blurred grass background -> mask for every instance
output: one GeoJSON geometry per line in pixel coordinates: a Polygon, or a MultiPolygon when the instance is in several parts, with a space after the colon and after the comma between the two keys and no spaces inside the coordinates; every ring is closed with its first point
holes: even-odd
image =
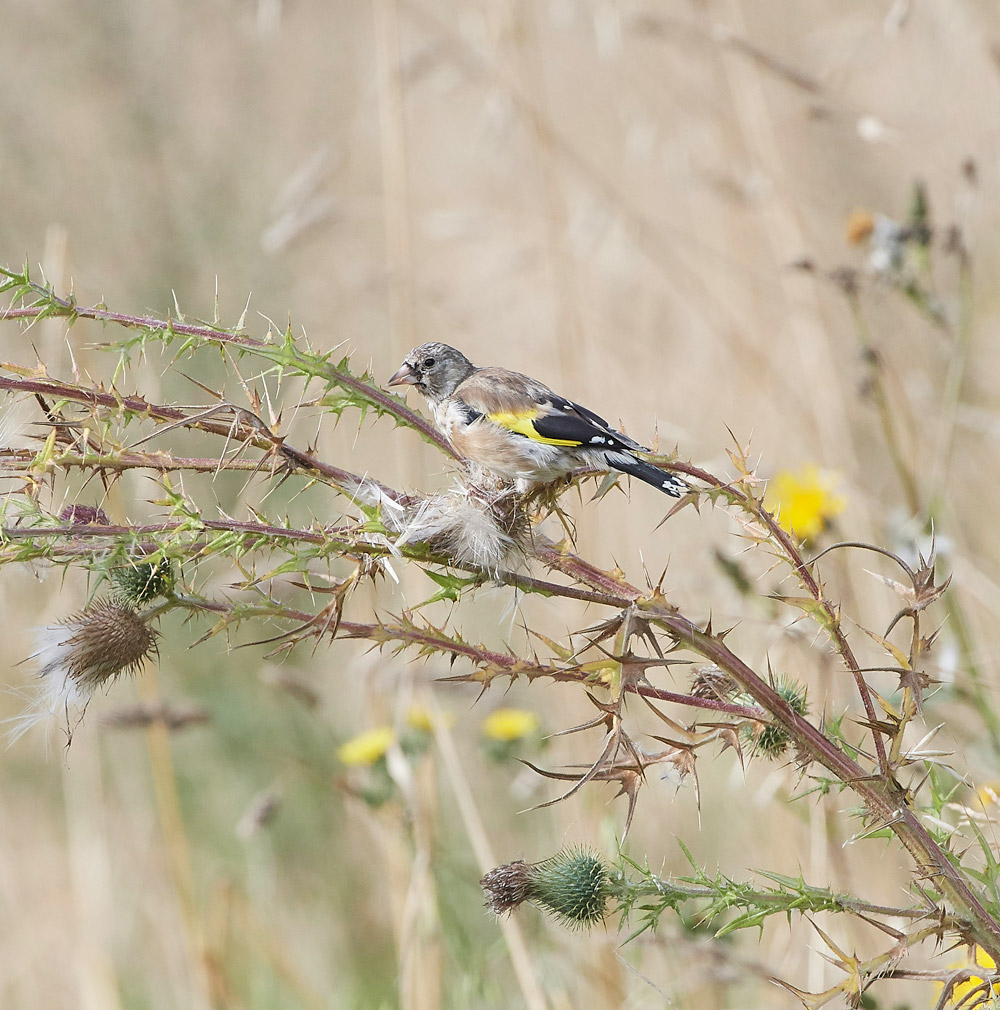
{"type": "MultiPolygon", "coordinates": [[[[909,463],[940,504],[936,519],[989,698],[996,700],[1000,555],[993,512],[998,474],[1000,266],[1000,12],[989,0],[607,2],[603,0],[188,2],[41,0],[4,16],[0,46],[0,261],[41,263],[56,289],[124,312],[213,316],[234,324],[250,295],[249,329],[291,324],[319,349],[342,345],[386,378],[414,343],[441,338],[481,361],[524,370],[699,465],[724,471],[730,429],[760,457],[762,476],[812,463],[839,473],[844,537],[899,546],[914,536],[868,395],[852,313],[824,270],[865,261],[844,239],[846,217],[857,206],[903,218],[915,179],[925,182],[937,228],[962,223],[974,261],[969,358],[949,443],[938,403],[955,343],[889,287],[867,286],[863,307],[886,369],[909,463]],[[803,256],[821,269],[790,269],[803,256]]],[[[434,703],[455,715],[456,763],[429,752],[414,762],[409,798],[374,810],[340,790],[336,745],[367,727],[399,720],[446,668],[341,644],[266,660],[263,647],[230,654],[222,637],[186,650],[208,627],[166,619],[159,668],[95,701],[69,752],[35,734],[0,755],[0,1006],[14,1008],[361,1007],[604,1007],[797,1005],[765,980],[770,970],[808,989],[831,983],[814,934],[802,920],[720,946],[675,925],[619,950],[614,926],[585,937],[552,928],[529,910],[516,920],[542,1003],[512,968],[507,945],[482,909],[469,818],[454,798],[464,776],[496,859],[542,859],[564,843],[588,841],[611,851],[625,808],[597,784],[545,812],[517,813],[558,793],[511,762],[491,762],[480,739],[480,720],[501,702],[534,708],[547,732],[585,721],[593,709],[559,684],[488,693],[434,686],[434,703]],[[203,706],[211,720],[173,735],[102,727],[115,706],[159,697],[203,706]],[[278,798],[274,818],[247,838],[236,827],[266,792],[278,798]],[[290,678],[309,687],[314,705],[280,686],[290,678]]],[[[843,798],[781,806],[795,773],[756,762],[743,774],[731,753],[701,765],[701,816],[691,789],[653,780],[641,795],[628,851],[667,872],[684,872],[677,835],[704,865],[737,876],[762,865],[889,902],[901,901],[907,863],[893,849],[844,847],[843,798]]],[[[686,511],[658,530],[664,501],[642,486],[575,510],[581,554],[640,579],[643,564],[689,614],[740,625],[730,640],[755,664],[793,673],[809,684],[814,713],[840,710],[852,697],[794,618],[743,602],[714,557],[740,557],[735,525],[711,509],[686,511]]],[[[295,419],[324,457],[398,486],[432,489],[452,480],[440,457],[408,431],[295,419]]],[[[34,625],[66,615],[87,600],[83,580],[8,569],[0,583],[8,640],[3,716],[22,708],[34,625]]],[[[557,638],[598,619],[495,589],[451,617],[466,637],[530,648],[525,623],[557,638]]],[[[976,712],[944,689],[932,716],[978,780],[998,773],[976,712]]],[[[25,335],[10,323],[0,329],[2,358],[71,375],[64,324],[46,321],[25,335]]],[[[824,573],[851,613],[878,628],[895,610],[876,581],[838,557],[824,573]]],[[[125,380],[152,399],[205,403],[205,394],[150,355],[125,380]]],[[[323,492],[297,498],[287,486],[264,507],[308,522],[340,507],[323,492]]],[[[156,494],[149,476],[128,476],[103,504],[120,521],[156,494]]],[[[426,579],[411,575],[366,597],[388,613],[431,595],[426,579]]],[[[72,333],[76,366],[109,381],[113,360],[83,345],[106,334],[79,323],[72,333]]],[[[267,488],[235,479],[211,485],[222,509],[236,515],[267,488]]],[[[533,756],[548,766],[595,757],[596,739],[574,737],[533,756]]],[[[937,289],[951,315],[958,313],[956,264],[936,252],[937,289]]],[[[966,669],[945,628],[941,676],[961,681],[966,669]]],[[[206,354],[197,381],[221,385],[225,367],[206,354]]],[[[767,562],[743,559],[750,575],[766,580],[767,562]]]]}

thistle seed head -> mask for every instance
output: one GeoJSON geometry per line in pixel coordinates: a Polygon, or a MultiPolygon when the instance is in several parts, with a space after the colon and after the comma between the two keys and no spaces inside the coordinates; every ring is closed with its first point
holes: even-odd
{"type": "Polygon", "coordinates": [[[69,717],[70,708],[86,706],[95,691],[122,674],[135,672],[156,649],[156,635],[128,603],[117,598],[94,602],[90,607],[55,624],[37,629],[37,651],[30,657],[37,661],[40,686],[37,699],[25,714],[19,718],[11,736],[15,739],[36,723],[51,715],[69,717]]]}

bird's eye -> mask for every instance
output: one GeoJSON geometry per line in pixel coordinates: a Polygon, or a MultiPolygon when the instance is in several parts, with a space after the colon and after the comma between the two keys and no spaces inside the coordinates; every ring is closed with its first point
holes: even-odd
{"type": "Polygon", "coordinates": [[[435,364],[435,359],[432,357],[426,357],[422,363],[422,367],[427,368],[432,368],[435,364]]]}

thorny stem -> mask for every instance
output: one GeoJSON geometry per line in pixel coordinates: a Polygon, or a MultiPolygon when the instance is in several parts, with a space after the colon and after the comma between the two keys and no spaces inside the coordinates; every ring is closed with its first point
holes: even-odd
{"type": "MultiPolygon", "coordinates": [[[[627,881],[624,887],[630,895],[677,896],[687,899],[716,899],[720,895],[717,888],[674,879],[662,879],[651,875],[638,881],[627,881]]],[[[886,906],[864,901],[845,894],[833,895],[837,907],[857,914],[887,916],[918,919],[928,917],[927,907],[906,907],[886,906]]],[[[740,903],[765,906],[774,905],[784,908],[788,903],[788,893],[771,890],[749,890],[739,892],[740,903]]]]}
{"type": "MultiPolygon", "coordinates": [[[[268,356],[276,350],[274,345],[242,333],[232,332],[205,325],[194,325],[176,321],[113,312],[99,306],[83,307],[57,296],[40,285],[31,285],[45,296],[49,304],[0,309],[0,321],[7,319],[34,319],[42,316],[67,318],[72,322],[79,318],[117,324],[125,328],[190,336],[259,353],[268,356]]],[[[337,371],[335,375],[336,383],[359,393],[379,405],[381,409],[397,418],[400,423],[415,429],[449,456],[458,460],[458,455],[443,436],[424,418],[404,405],[394,396],[353,376],[337,371]]]]}
{"type": "MultiPolygon", "coordinates": [[[[246,471],[260,471],[262,467],[260,460],[240,458],[221,459],[214,457],[180,457],[165,453],[137,453],[123,452],[112,454],[89,453],[85,454],[68,453],[53,459],[51,464],[66,469],[112,470],[151,469],[161,472],[184,471],[206,473],[229,470],[246,471]]],[[[36,455],[32,450],[0,449],[0,468],[12,474],[31,470],[35,463],[36,455]]]]}
{"type": "Polygon", "coordinates": [[[330,634],[341,638],[367,640],[379,645],[394,642],[402,646],[430,647],[437,651],[445,651],[457,658],[464,658],[480,666],[490,666],[495,672],[513,676],[522,674],[562,681],[580,681],[580,674],[572,669],[562,669],[463,642],[457,642],[432,628],[424,628],[403,624],[363,623],[328,619],[326,615],[296,609],[277,602],[244,605],[215,601],[189,593],[178,594],[164,609],[175,606],[195,611],[237,616],[243,619],[250,617],[269,617],[300,622],[301,628],[271,641],[294,641],[300,638],[330,634]]]}
{"type": "Polygon", "coordinates": [[[340,489],[351,492],[357,488],[360,479],[353,474],[324,462],[313,454],[296,449],[279,436],[274,435],[263,425],[249,425],[243,418],[251,415],[247,411],[230,423],[209,420],[205,418],[193,419],[184,411],[178,408],[153,404],[140,397],[101,392],[54,380],[17,379],[0,376],[0,390],[45,394],[57,400],[68,400],[85,404],[126,411],[161,422],[171,422],[247,443],[279,454],[297,468],[324,476],[340,489]]]}
{"type": "MultiPolygon", "coordinates": [[[[360,542],[349,539],[337,539],[337,534],[348,534],[353,531],[348,527],[331,527],[311,530],[283,527],[248,521],[199,519],[198,527],[205,530],[231,532],[260,537],[263,543],[274,539],[329,546],[343,556],[362,555],[385,557],[393,553],[386,544],[360,542]]],[[[446,558],[429,554],[423,546],[416,544],[396,548],[402,555],[423,562],[459,568],[481,575],[484,581],[493,580],[530,592],[619,608],[628,606],[630,599],[539,579],[519,573],[503,571],[489,572],[470,566],[457,565],[446,558]]],[[[116,525],[83,524],[24,527],[5,527],[0,530],[0,544],[5,540],[27,540],[39,538],[71,538],[75,540],[148,536],[192,530],[189,522],[162,522],[124,526],[116,525]]],[[[76,556],[82,553],[93,553],[75,545],[59,545],[57,553],[76,556]]],[[[136,548],[140,553],[154,553],[159,546],[151,542],[136,548]]],[[[186,546],[196,550],[201,544],[194,540],[186,546]]]]}
{"type": "Polygon", "coordinates": [[[768,713],[761,708],[737,704],[719,699],[698,697],[659,689],[646,684],[627,684],[626,688],[646,698],[714,711],[737,718],[746,719],[760,722],[768,719],[768,713]]]}
{"type": "MultiPolygon", "coordinates": [[[[487,666],[514,676],[544,677],[561,682],[587,682],[590,678],[575,667],[562,668],[527,660],[514,654],[501,653],[468,643],[459,643],[431,628],[418,628],[402,624],[381,624],[344,621],[328,625],[315,614],[274,602],[249,607],[215,601],[185,592],[155,607],[156,616],[175,607],[221,614],[269,617],[299,622],[303,628],[314,628],[317,634],[330,633],[345,638],[367,640],[382,644],[392,641],[401,646],[429,646],[467,660],[479,667],[487,666]]],[[[701,698],[659,690],[648,685],[627,685],[627,690],[651,699],[677,703],[754,721],[765,721],[769,716],[763,709],[707,698],[701,698]]]]}

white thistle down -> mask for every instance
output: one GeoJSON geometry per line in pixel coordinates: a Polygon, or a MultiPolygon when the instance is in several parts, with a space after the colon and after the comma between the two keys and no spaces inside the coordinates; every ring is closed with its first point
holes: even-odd
{"type": "Polygon", "coordinates": [[[378,540],[399,557],[399,548],[410,542],[426,543],[458,565],[474,567],[493,573],[517,567],[522,555],[521,545],[529,527],[521,497],[512,483],[477,469],[466,483],[458,481],[452,489],[422,498],[415,504],[403,504],[389,497],[372,480],[362,480],[352,494],[356,500],[367,506],[381,506],[381,522],[388,531],[399,534],[394,543],[386,539],[378,540]]]}
{"type": "Polygon", "coordinates": [[[408,510],[400,522],[401,534],[395,542],[397,548],[409,541],[425,542],[448,557],[453,563],[495,573],[516,566],[521,554],[520,541],[528,526],[520,499],[512,487],[499,490],[469,483],[428,497],[415,509],[408,510]]]}
{"type": "Polygon", "coordinates": [[[27,711],[17,718],[10,738],[16,739],[33,726],[51,717],[64,718],[69,730],[81,718],[94,692],[100,687],[108,685],[121,674],[135,672],[156,648],[155,634],[132,607],[120,600],[109,599],[93,603],[91,607],[54,624],[36,629],[36,651],[30,658],[37,662],[39,683],[37,696],[27,711]]]}

